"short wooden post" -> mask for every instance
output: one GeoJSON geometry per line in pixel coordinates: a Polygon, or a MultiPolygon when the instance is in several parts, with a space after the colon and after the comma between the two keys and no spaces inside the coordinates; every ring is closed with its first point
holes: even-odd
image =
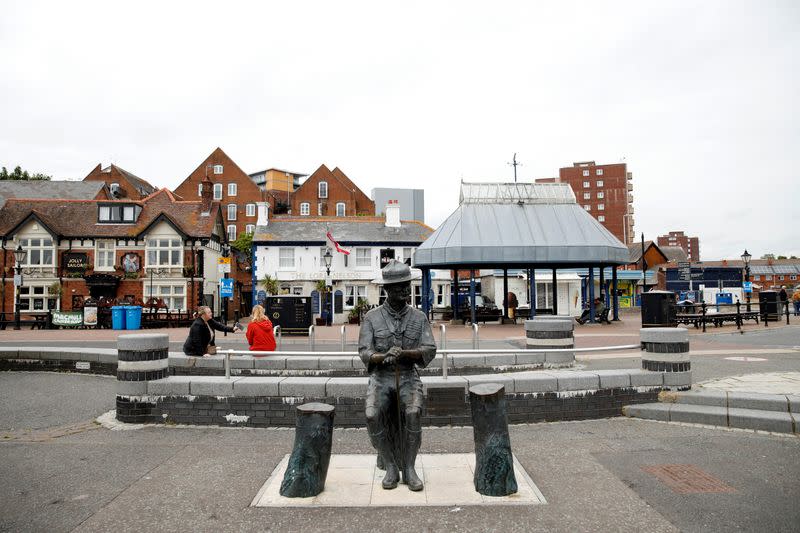
{"type": "Polygon", "coordinates": [[[517,492],[517,483],[515,478],[513,460],[508,429],[506,404],[503,385],[495,383],[488,383],[473,386],[469,390],[474,436],[476,463],[474,477],[475,491],[488,496],[506,496],[517,492]]]}
{"type": "Polygon", "coordinates": [[[323,492],[329,464],[332,446],[334,407],[330,405],[321,403],[307,403],[297,407],[296,411],[297,419],[294,445],[280,489],[280,494],[285,497],[310,497],[323,492]]]}

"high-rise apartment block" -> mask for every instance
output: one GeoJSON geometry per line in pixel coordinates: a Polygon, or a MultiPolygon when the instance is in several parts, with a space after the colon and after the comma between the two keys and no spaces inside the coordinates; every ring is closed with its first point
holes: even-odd
{"type": "Polygon", "coordinates": [[[635,241],[632,173],[627,171],[626,163],[599,165],[592,161],[574,163],[571,167],[560,168],[558,181],[570,184],[580,205],[621,241],[626,244],[631,244],[635,241]]]}
{"type": "Polygon", "coordinates": [[[662,235],[657,238],[657,243],[659,247],[664,246],[680,246],[686,253],[689,261],[694,262],[700,262],[699,238],[686,236],[683,231],[671,231],[666,235],[662,235]]]}

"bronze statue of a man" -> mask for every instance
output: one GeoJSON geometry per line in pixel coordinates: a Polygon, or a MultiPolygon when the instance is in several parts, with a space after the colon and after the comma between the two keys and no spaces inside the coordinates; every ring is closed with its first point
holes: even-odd
{"type": "Polygon", "coordinates": [[[412,275],[409,266],[393,259],[382,271],[382,282],[387,295],[385,303],[367,313],[361,327],[359,338],[359,354],[370,374],[365,409],[370,439],[379,455],[379,465],[385,466],[386,473],[382,483],[384,489],[396,489],[402,471],[402,481],[413,491],[423,490],[423,484],[413,467],[421,442],[421,412],[424,398],[422,384],[417,369],[426,367],[435,356],[436,348],[430,325],[423,313],[406,304],[410,294],[412,275]]]}

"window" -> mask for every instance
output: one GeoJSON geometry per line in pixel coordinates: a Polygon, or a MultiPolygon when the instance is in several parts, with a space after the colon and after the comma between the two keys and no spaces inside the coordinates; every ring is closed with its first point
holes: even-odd
{"type": "Polygon", "coordinates": [[[304,202],[300,204],[300,215],[303,216],[309,216],[310,214],[310,205],[308,202],[304,202]]]}
{"type": "Polygon", "coordinates": [[[249,224],[247,224],[245,228],[245,232],[252,235],[254,233],[255,225],[249,224]]]}
{"type": "Polygon", "coordinates": [[[286,269],[292,268],[291,269],[295,268],[295,249],[292,247],[280,247],[279,250],[279,268],[286,269]]]}
{"type": "Polygon", "coordinates": [[[227,209],[227,220],[231,221],[235,221],[237,218],[237,205],[235,204],[228,204],[227,209]]]}
{"type": "Polygon", "coordinates": [[[318,185],[318,197],[321,198],[328,198],[328,183],[325,181],[320,181],[318,185]]]}
{"type": "Polygon", "coordinates": [[[235,183],[229,183],[228,186],[228,195],[231,196],[236,196],[237,194],[237,184],[235,183]]]}
{"type": "Polygon", "coordinates": [[[604,204],[600,203],[602,204],[598,204],[597,209],[601,211],[605,210],[604,209],[604,204]]]}
{"type": "Polygon", "coordinates": [[[53,240],[50,238],[33,238],[29,239],[21,239],[20,244],[27,252],[25,262],[22,266],[32,267],[55,266],[54,259],[54,253],[53,240]]]}
{"type": "Polygon", "coordinates": [[[785,277],[786,276],[783,275],[779,276],[779,280],[782,281],[786,280],[785,279],[785,277]]]}
{"type": "Polygon", "coordinates": [[[586,199],[586,200],[591,199],[591,193],[589,192],[584,192],[583,194],[583,198],[586,199]]]}
{"type": "Polygon", "coordinates": [[[213,168],[213,172],[215,175],[219,175],[223,174],[223,165],[214,165],[213,168]]]}
{"type": "Polygon", "coordinates": [[[109,222],[113,223],[134,222],[136,221],[136,217],[141,210],[141,206],[133,205],[115,204],[117,205],[103,205],[99,206],[98,219],[99,222],[109,222]]]}
{"type": "Polygon", "coordinates": [[[227,226],[227,236],[229,241],[231,241],[236,240],[237,236],[237,228],[235,224],[232,224],[227,226]]]}
{"type": "Polygon", "coordinates": [[[412,258],[412,249],[410,248],[404,248],[403,251],[403,257],[404,263],[408,265],[409,266],[411,266],[412,258]]]}
{"type": "Polygon", "coordinates": [[[605,216],[603,215],[599,215],[597,219],[600,222],[605,222],[605,216]]]}
{"type": "Polygon", "coordinates": [[[602,180],[597,180],[596,182],[596,186],[599,187],[603,187],[604,185],[604,181],[602,180]]]}
{"type": "Polygon", "coordinates": [[[588,176],[590,175],[590,171],[588,170],[583,170],[583,176],[588,176]]]}
{"type": "Polygon", "coordinates": [[[345,300],[344,304],[345,308],[350,308],[354,307],[359,300],[367,300],[367,287],[362,285],[345,285],[345,300]]]}
{"type": "Polygon", "coordinates": [[[773,279],[772,275],[766,275],[765,278],[766,281],[771,281],[773,279]]]}
{"type": "Polygon", "coordinates": [[[436,306],[440,307],[444,307],[449,305],[450,297],[450,287],[447,285],[441,284],[437,286],[436,299],[436,306]]]}
{"type": "Polygon", "coordinates": [[[369,267],[372,265],[371,260],[371,248],[356,248],[356,267],[369,267]]]}
{"type": "Polygon", "coordinates": [[[583,207],[586,211],[590,211],[591,210],[591,206],[589,205],[584,205],[583,207]]]}
{"type": "Polygon", "coordinates": [[[322,203],[318,203],[317,206],[317,208],[318,216],[322,216],[322,203]]]}
{"type": "Polygon", "coordinates": [[[221,200],[222,198],[222,184],[216,183],[213,186],[213,199],[216,200],[221,200]]]}
{"type": "Polygon", "coordinates": [[[596,169],[596,175],[599,176],[603,175],[603,169],[596,169]]]}
{"type": "Polygon", "coordinates": [[[202,183],[199,183],[198,186],[198,196],[202,196],[202,191],[203,187],[202,183]]]}
{"type": "Polygon", "coordinates": [[[114,240],[98,240],[96,243],[96,247],[94,265],[95,270],[102,270],[109,271],[114,269],[115,249],[114,240]]]}
{"type": "Polygon", "coordinates": [[[256,205],[253,203],[250,203],[246,204],[246,216],[250,217],[255,216],[256,216],[256,205]]]}
{"type": "Polygon", "coordinates": [[[147,262],[147,267],[181,266],[183,263],[183,249],[181,239],[159,238],[152,238],[146,240],[147,262]]]}
{"type": "Polygon", "coordinates": [[[601,191],[597,193],[597,198],[599,199],[603,199],[604,197],[604,192],[601,191]]]}
{"type": "Polygon", "coordinates": [[[590,182],[588,181],[584,181],[583,184],[583,188],[589,188],[590,186],[590,182]]]}
{"type": "Polygon", "coordinates": [[[49,285],[33,285],[29,286],[22,286],[19,288],[20,294],[20,303],[19,307],[20,311],[41,311],[58,309],[59,295],[49,293],[49,285]]]}
{"type": "Polygon", "coordinates": [[[336,204],[336,216],[339,217],[345,217],[346,207],[345,203],[341,202],[340,202],[336,204]]]}
{"type": "Polygon", "coordinates": [[[797,279],[797,275],[790,275],[790,280],[792,281],[796,281],[797,279]]]}
{"type": "Polygon", "coordinates": [[[154,284],[146,283],[144,287],[144,296],[145,300],[152,298],[162,299],[165,304],[171,310],[186,310],[186,303],[185,293],[186,291],[185,284],[154,284]]]}

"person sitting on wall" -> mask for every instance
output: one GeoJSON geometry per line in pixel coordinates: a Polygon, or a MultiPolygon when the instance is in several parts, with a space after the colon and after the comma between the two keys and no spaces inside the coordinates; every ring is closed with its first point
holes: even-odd
{"type": "MultiPolygon", "coordinates": [[[[595,319],[599,319],[602,314],[606,309],[605,305],[600,297],[596,297],[594,300],[595,319]]],[[[581,318],[576,319],[579,324],[583,324],[589,319],[590,311],[588,306],[582,313],[581,318]]]]}
{"type": "Polygon", "coordinates": [[[209,306],[199,306],[195,314],[195,319],[190,328],[189,334],[184,344],[183,349],[186,355],[198,357],[212,355],[216,354],[215,337],[215,330],[220,331],[234,333],[238,332],[239,328],[235,326],[232,327],[221,324],[212,318],[212,312],[209,306]]]}
{"type": "Polygon", "coordinates": [[[250,320],[245,333],[251,351],[275,351],[276,347],[276,341],[274,335],[272,322],[265,315],[264,308],[260,305],[255,305],[250,316],[250,320]]]}

